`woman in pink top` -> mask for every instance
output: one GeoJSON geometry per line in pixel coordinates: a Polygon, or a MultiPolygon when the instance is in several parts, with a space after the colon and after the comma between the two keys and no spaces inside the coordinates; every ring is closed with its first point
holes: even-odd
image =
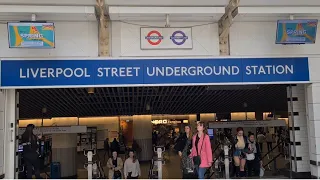
{"type": "Polygon", "coordinates": [[[193,136],[192,146],[192,150],[190,155],[193,159],[193,160],[197,174],[199,179],[204,179],[205,171],[206,173],[207,168],[211,167],[213,161],[212,154],[212,150],[209,136],[207,134],[207,129],[202,121],[197,124],[197,134],[193,136]]]}

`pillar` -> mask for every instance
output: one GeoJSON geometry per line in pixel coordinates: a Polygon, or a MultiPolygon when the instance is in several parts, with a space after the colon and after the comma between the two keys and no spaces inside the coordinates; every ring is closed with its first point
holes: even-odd
{"type": "Polygon", "coordinates": [[[142,161],[148,161],[152,159],[153,155],[152,136],[152,125],[151,120],[152,122],[152,116],[150,115],[134,115],[133,118],[133,136],[136,141],[140,147],[142,151],[139,155],[139,160],[142,161]]]}
{"type": "Polygon", "coordinates": [[[76,164],[77,146],[77,134],[53,134],[52,137],[52,162],[59,162],[61,166],[61,178],[77,178],[77,168],[76,164]]]}
{"type": "Polygon", "coordinates": [[[5,112],[4,114],[5,108],[5,98],[4,91],[0,91],[0,180],[1,178],[3,179],[5,174],[4,169],[4,150],[5,152],[4,145],[5,127],[5,112]]]}
{"type": "Polygon", "coordinates": [[[307,93],[307,100],[308,122],[309,147],[310,159],[310,165],[309,163],[312,178],[320,179],[320,130],[319,132],[320,127],[320,83],[312,83],[314,84],[307,85],[306,89],[307,93]]]}
{"type": "Polygon", "coordinates": [[[16,168],[15,164],[16,155],[16,151],[15,147],[17,142],[15,141],[17,140],[16,135],[15,136],[17,130],[16,129],[17,120],[16,113],[17,104],[16,100],[16,91],[15,89],[12,89],[8,90],[4,90],[5,99],[5,103],[4,124],[5,134],[3,138],[4,138],[4,152],[5,156],[4,161],[4,170],[5,178],[8,179],[14,179],[16,175],[16,168]]]}
{"type": "Polygon", "coordinates": [[[197,131],[197,115],[195,114],[191,114],[193,115],[189,115],[189,124],[193,133],[196,133],[197,131]]]}
{"type": "Polygon", "coordinates": [[[292,97],[293,103],[292,101],[293,111],[293,119],[291,116],[291,105],[290,101],[291,97],[290,87],[287,88],[288,105],[289,117],[289,126],[291,155],[292,169],[291,169],[294,178],[301,178],[310,176],[310,162],[309,153],[308,132],[307,115],[306,111],[305,84],[299,84],[297,85],[292,85],[292,97]],[[295,167],[294,157],[294,153],[296,154],[296,158],[297,162],[296,163],[297,167],[295,167]],[[294,143],[293,136],[294,131],[295,142],[294,143]],[[295,143],[295,149],[293,148],[295,143]],[[294,121],[294,126],[292,125],[294,121]]]}
{"type": "Polygon", "coordinates": [[[256,111],[255,114],[255,119],[258,120],[263,120],[263,112],[259,111],[256,111]]]}

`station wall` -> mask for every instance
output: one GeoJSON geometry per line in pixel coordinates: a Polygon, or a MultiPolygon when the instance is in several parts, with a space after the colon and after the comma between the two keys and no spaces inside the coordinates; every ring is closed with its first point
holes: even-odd
{"type": "Polygon", "coordinates": [[[238,56],[255,57],[268,56],[270,57],[274,56],[281,57],[288,56],[297,57],[301,56],[305,57],[309,57],[309,62],[310,82],[320,82],[320,71],[317,69],[320,65],[320,28],[318,28],[316,44],[302,45],[283,45],[275,44],[277,24],[275,20],[275,22],[236,22],[231,26],[230,33],[230,50],[231,56],[238,56]]]}
{"type": "Polygon", "coordinates": [[[55,22],[55,33],[56,47],[53,49],[39,49],[17,48],[9,48],[8,41],[7,24],[0,24],[0,58],[11,57],[9,58],[16,57],[41,57],[45,58],[56,57],[98,57],[98,26],[97,22],[55,22]]]}
{"type": "Polygon", "coordinates": [[[193,49],[187,50],[140,50],[140,28],[148,26],[159,27],[164,27],[165,23],[147,22],[136,22],[132,23],[116,22],[112,22],[112,57],[138,57],[177,56],[181,57],[188,56],[218,56],[219,54],[218,25],[198,22],[172,22],[170,27],[192,27],[193,49]]]}

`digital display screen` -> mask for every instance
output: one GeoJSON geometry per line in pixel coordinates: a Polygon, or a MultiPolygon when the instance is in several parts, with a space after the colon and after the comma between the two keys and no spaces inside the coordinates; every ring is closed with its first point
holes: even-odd
{"type": "Polygon", "coordinates": [[[208,134],[210,138],[213,138],[214,136],[214,130],[212,129],[208,129],[208,134]]]}

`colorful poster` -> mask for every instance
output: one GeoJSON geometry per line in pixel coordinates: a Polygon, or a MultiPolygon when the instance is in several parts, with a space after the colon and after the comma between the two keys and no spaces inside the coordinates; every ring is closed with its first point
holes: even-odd
{"type": "Polygon", "coordinates": [[[314,44],[316,40],[317,26],[318,20],[279,20],[278,23],[277,31],[276,44],[314,44]]]}
{"type": "Polygon", "coordinates": [[[54,24],[52,23],[25,23],[22,22],[18,23],[8,23],[9,46],[11,48],[54,48],[55,46],[55,35],[54,24]]]}

